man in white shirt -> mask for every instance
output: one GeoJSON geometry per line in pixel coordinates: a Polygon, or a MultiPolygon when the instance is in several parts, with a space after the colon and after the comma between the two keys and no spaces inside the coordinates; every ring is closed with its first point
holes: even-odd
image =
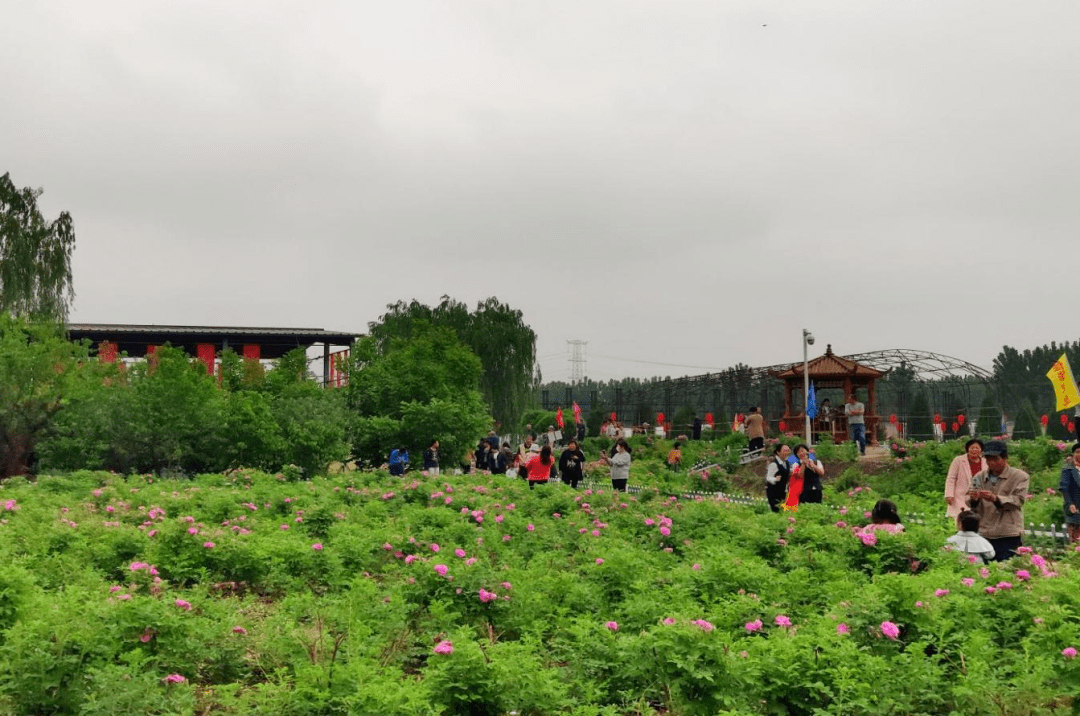
{"type": "Polygon", "coordinates": [[[865,437],[864,404],[857,401],[854,394],[850,394],[848,398],[845,408],[851,439],[859,444],[860,454],[865,455],[866,440],[865,437]]]}

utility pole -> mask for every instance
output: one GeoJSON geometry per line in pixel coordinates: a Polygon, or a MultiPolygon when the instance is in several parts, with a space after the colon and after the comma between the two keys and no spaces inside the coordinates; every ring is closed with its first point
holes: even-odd
{"type": "Polygon", "coordinates": [[[570,365],[570,381],[571,385],[575,385],[584,381],[586,368],[585,349],[588,341],[576,340],[568,340],[567,342],[571,349],[571,355],[569,359],[570,365]]]}

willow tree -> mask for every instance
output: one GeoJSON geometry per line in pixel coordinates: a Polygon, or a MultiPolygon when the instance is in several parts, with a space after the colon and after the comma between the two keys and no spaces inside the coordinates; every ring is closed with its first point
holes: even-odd
{"type": "Polygon", "coordinates": [[[534,391],[534,371],[536,367],[536,333],[524,322],[522,312],[500,302],[495,296],[479,302],[472,313],[466,304],[444,295],[437,306],[430,307],[415,300],[408,303],[401,301],[387,306],[387,312],[369,326],[369,333],[380,351],[386,352],[394,338],[407,339],[413,336],[414,321],[418,319],[431,326],[450,328],[456,333],[460,341],[471,349],[481,360],[480,391],[494,418],[504,425],[510,426],[532,402],[534,391]]]}
{"type": "Polygon", "coordinates": [[[0,312],[36,319],[47,319],[64,322],[73,298],[71,256],[75,240],[73,224],[70,214],[64,211],[53,221],[46,221],[36,203],[42,193],[42,189],[16,188],[7,173],[0,177],[0,312]]]}

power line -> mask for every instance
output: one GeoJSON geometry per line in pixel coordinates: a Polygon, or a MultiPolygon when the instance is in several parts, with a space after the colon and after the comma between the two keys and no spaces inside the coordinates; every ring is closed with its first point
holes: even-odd
{"type": "Polygon", "coordinates": [[[721,372],[727,369],[724,368],[705,366],[679,364],[675,364],[653,361],[623,358],[608,356],[593,354],[597,357],[612,360],[664,366],[698,369],[721,372]]]}

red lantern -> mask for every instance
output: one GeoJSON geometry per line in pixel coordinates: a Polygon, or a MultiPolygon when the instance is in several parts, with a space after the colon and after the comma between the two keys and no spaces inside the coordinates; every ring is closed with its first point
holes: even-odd
{"type": "Polygon", "coordinates": [[[958,422],[954,421],[952,425],[952,432],[956,433],[960,431],[959,430],[960,426],[958,422]]]}
{"type": "Polygon", "coordinates": [[[786,431],[786,425],[785,421],[781,420],[778,425],[779,429],[782,433],[786,431]]]}
{"type": "Polygon", "coordinates": [[[939,413],[935,413],[934,416],[934,423],[940,424],[942,421],[939,413]]]}
{"type": "Polygon", "coordinates": [[[898,418],[896,414],[890,414],[889,418],[889,422],[895,426],[898,422],[898,418]]]}
{"type": "Polygon", "coordinates": [[[713,425],[715,421],[714,422],[714,417],[712,413],[710,412],[705,414],[705,423],[709,425],[713,425]]]}
{"type": "Polygon", "coordinates": [[[658,412],[656,420],[657,420],[657,424],[663,424],[664,422],[665,414],[662,412],[658,412]]]}
{"type": "Polygon", "coordinates": [[[957,418],[957,420],[960,426],[964,425],[966,421],[966,417],[965,414],[959,414],[957,418]]]}
{"type": "Polygon", "coordinates": [[[1048,415],[1044,414],[1040,417],[1040,421],[1043,427],[1046,427],[1048,424],[1048,415]]]}
{"type": "Polygon", "coordinates": [[[1068,423],[1068,417],[1067,415],[1063,413],[1060,417],[1060,421],[1062,426],[1066,426],[1068,423]]]}
{"type": "Polygon", "coordinates": [[[615,411],[614,413],[613,411],[610,416],[611,421],[613,421],[613,422],[617,420],[615,411]]]}

